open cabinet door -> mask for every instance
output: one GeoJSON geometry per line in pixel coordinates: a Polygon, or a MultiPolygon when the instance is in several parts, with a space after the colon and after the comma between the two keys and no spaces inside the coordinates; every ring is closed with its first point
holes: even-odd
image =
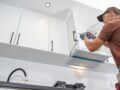
{"type": "Polygon", "coordinates": [[[73,48],[77,40],[76,36],[77,38],[77,36],[75,23],[73,14],[72,10],[71,10],[68,17],[67,22],[68,35],[69,45],[69,50],[71,51],[73,48]]]}

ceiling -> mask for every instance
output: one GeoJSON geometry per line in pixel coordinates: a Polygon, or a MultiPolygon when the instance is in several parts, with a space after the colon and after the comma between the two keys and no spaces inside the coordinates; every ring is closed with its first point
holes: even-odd
{"type": "Polygon", "coordinates": [[[2,2],[10,4],[24,8],[25,8],[36,11],[50,15],[52,15],[64,18],[65,17],[67,16],[69,9],[73,7],[75,3],[76,2],[84,4],[92,7],[102,11],[103,9],[104,11],[107,7],[112,6],[120,7],[120,3],[119,0],[113,0],[115,1],[111,0],[97,0],[97,3],[96,0],[0,0],[0,2],[2,2]],[[45,3],[48,2],[52,3],[51,4],[51,7],[49,8],[45,7],[45,3]]]}
{"type": "Polygon", "coordinates": [[[94,0],[0,0],[0,2],[4,2],[10,4],[24,8],[30,9],[32,10],[41,12],[47,14],[52,15],[56,15],[56,16],[58,15],[60,17],[66,17],[67,14],[70,8],[71,8],[75,5],[74,4],[75,1],[86,5],[90,6],[99,10],[103,11],[108,7],[112,6],[116,6],[116,7],[120,8],[120,1],[118,0],[96,0],[98,1],[94,0]],[[46,8],[45,6],[45,2],[49,2],[51,3],[51,7],[50,8],[46,8]]]}
{"type": "Polygon", "coordinates": [[[120,0],[73,0],[81,3],[82,3],[95,8],[103,11],[107,8],[113,6],[120,8],[120,0]]]}
{"type": "Polygon", "coordinates": [[[24,8],[30,9],[36,11],[51,15],[58,15],[62,17],[64,17],[66,15],[66,11],[69,11],[67,10],[73,6],[72,3],[73,5],[73,0],[0,0],[0,2],[1,2],[17,6],[24,8]],[[46,2],[50,2],[51,3],[51,7],[47,8],[46,6],[45,8],[45,4],[46,2]]]}

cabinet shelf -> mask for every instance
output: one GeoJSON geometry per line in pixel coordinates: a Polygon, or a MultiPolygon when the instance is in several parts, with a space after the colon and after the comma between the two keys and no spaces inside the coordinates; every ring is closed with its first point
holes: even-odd
{"type": "Polygon", "coordinates": [[[113,64],[106,63],[94,61],[87,60],[79,58],[74,58],[67,55],[60,54],[56,53],[53,53],[46,51],[39,50],[25,47],[23,47],[15,45],[8,44],[2,43],[0,43],[0,57],[6,58],[10,58],[20,60],[35,62],[40,63],[54,65],[59,66],[66,67],[70,68],[70,65],[79,64],[79,66],[89,67],[89,70],[92,70],[98,72],[109,73],[113,73],[117,72],[117,69],[115,65],[113,64]]]}

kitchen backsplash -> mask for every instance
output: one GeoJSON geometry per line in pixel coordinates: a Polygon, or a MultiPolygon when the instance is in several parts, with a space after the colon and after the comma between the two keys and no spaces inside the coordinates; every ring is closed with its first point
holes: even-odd
{"type": "Polygon", "coordinates": [[[70,84],[79,83],[84,83],[86,87],[86,90],[107,90],[105,89],[111,90],[115,90],[114,85],[116,81],[117,83],[116,76],[116,75],[104,73],[97,72],[84,70],[73,69],[71,68],[63,67],[52,65],[43,64],[39,63],[30,62],[26,61],[18,60],[13,59],[5,58],[0,57],[0,81],[6,81],[8,76],[10,73],[12,71],[17,68],[22,68],[26,71],[27,75],[28,82],[25,82],[19,77],[17,76],[21,76],[23,79],[24,77],[24,76],[22,72],[20,71],[15,72],[10,81],[13,82],[22,83],[38,85],[51,86],[53,86],[55,82],[59,80],[60,81],[65,81],[70,84]]]}

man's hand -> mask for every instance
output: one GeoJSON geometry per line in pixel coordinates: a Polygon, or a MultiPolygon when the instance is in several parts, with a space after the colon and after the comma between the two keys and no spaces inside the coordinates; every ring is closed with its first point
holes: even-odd
{"type": "Polygon", "coordinates": [[[83,32],[85,33],[80,34],[80,37],[83,41],[86,36],[87,36],[87,32],[83,32]]]}
{"type": "Polygon", "coordinates": [[[97,37],[95,39],[91,40],[90,40],[87,38],[84,39],[85,44],[89,50],[90,51],[92,52],[96,50],[101,47],[102,44],[103,46],[104,42],[105,41],[103,41],[97,37]]]}
{"type": "Polygon", "coordinates": [[[87,32],[87,38],[90,39],[95,39],[97,37],[95,35],[89,32],[87,32]]]}
{"type": "Polygon", "coordinates": [[[83,41],[86,36],[88,39],[95,39],[96,38],[95,35],[89,32],[85,32],[81,34],[80,33],[80,37],[83,41]]]}

